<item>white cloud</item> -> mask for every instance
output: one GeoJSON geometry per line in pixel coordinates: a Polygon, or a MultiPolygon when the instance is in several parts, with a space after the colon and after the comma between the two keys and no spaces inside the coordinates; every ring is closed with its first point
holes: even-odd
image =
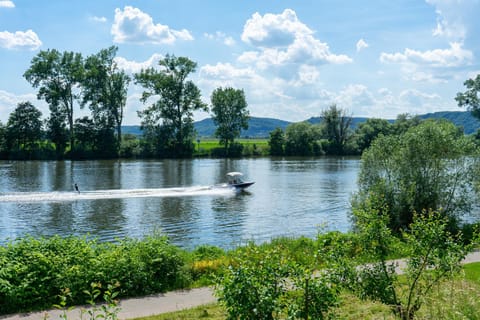
{"type": "Polygon", "coordinates": [[[368,43],[363,39],[360,39],[356,44],[356,48],[357,52],[358,52],[369,47],[368,43]]]}
{"type": "Polygon", "coordinates": [[[229,63],[218,63],[215,65],[210,65],[208,64],[200,68],[200,72],[201,76],[205,78],[226,80],[227,79],[237,79],[241,78],[246,79],[252,79],[256,75],[254,70],[250,68],[237,68],[229,63]]]}
{"type": "Polygon", "coordinates": [[[386,88],[381,88],[374,92],[370,91],[365,85],[358,84],[354,84],[348,86],[338,94],[336,98],[339,103],[339,106],[348,110],[352,111],[355,116],[361,116],[390,119],[394,119],[399,115],[407,112],[414,115],[445,110],[451,110],[451,105],[443,99],[437,94],[431,94],[420,91],[416,89],[409,89],[403,90],[397,94],[386,88]]]}
{"type": "Polygon", "coordinates": [[[476,0],[426,0],[427,3],[435,7],[435,11],[437,15],[437,24],[435,28],[432,32],[434,36],[440,36],[455,41],[464,41],[471,31],[473,35],[476,35],[478,28],[478,12],[480,12],[480,1],[476,0]]]}
{"type": "Polygon", "coordinates": [[[317,82],[320,74],[317,68],[313,66],[307,65],[302,65],[299,69],[298,74],[299,82],[295,85],[312,84],[313,84],[317,82]]]}
{"type": "Polygon", "coordinates": [[[361,116],[392,119],[403,113],[419,114],[444,110],[451,110],[451,103],[433,93],[426,93],[412,89],[402,91],[395,93],[386,87],[371,91],[366,84],[350,84],[338,90],[326,90],[321,80],[318,68],[310,65],[302,65],[298,68],[298,72],[293,79],[286,80],[268,73],[264,73],[260,70],[249,67],[245,68],[238,68],[228,63],[219,63],[215,65],[206,65],[200,68],[198,84],[207,103],[209,95],[215,88],[228,86],[244,89],[251,114],[258,117],[271,117],[293,121],[302,121],[311,117],[320,115],[321,110],[334,103],[350,112],[355,116],[361,116]]]}
{"type": "Polygon", "coordinates": [[[447,83],[448,81],[440,76],[440,75],[435,76],[431,73],[424,72],[420,71],[416,71],[416,72],[411,73],[409,77],[407,77],[407,79],[418,82],[425,82],[437,84],[440,83],[447,83]]]}
{"type": "MultiPolygon", "coordinates": [[[[200,68],[198,84],[204,96],[208,97],[213,90],[219,87],[231,87],[245,90],[246,97],[249,108],[252,115],[262,117],[276,117],[282,119],[298,119],[309,112],[305,110],[300,113],[292,113],[290,109],[298,103],[288,94],[286,89],[292,87],[284,80],[277,77],[264,77],[251,67],[243,68],[238,68],[228,63],[219,63],[215,65],[206,65],[200,68]]],[[[205,101],[209,104],[209,99],[205,101]]]]}
{"type": "Polygon", "coordinates": [[[107,18],[102,16],[103,17],[93,16],[91,18],[92,21],[100,23],[105,23],[107,22],[107,18]]]}
{"type": "Polygon", "coordinates": [[[145,69],[158,66],[158,62],[162,59],[164,58],[164,56],[160,54],[153,54],[150,58],[145,61],[141,62],[133,61],[128,60],[122,57],[116,57],[115,60],[119,69],[125,70],[125,72],[133,74],[133,73],[137,73],[141,71],[143,69],[145,69]]]}
{"type": "Polygon", "coordinates": [[[416,89],[407,89],[400,92],[398,104],[407,107],[403,110],[409,110],[409,113],[414,114],[419,114],[431,112],[438,111],[437,102],[440,103],[442,99],[438,94],[428,94],[420,91],[416,89]]]}
{"type": "Polygon", "coordinates": [[[49,111],[48,106],[44,101],[37,100],[36,94],[32,93],[17,95],[0,89],[0,120],[3,124],[7,123],[9,115],[12,113],[19,103],[29,101],[42,112],[43,119],[44,118],[49,115],[49,111]]]}
{"type": "Polygon", "coordinates": [[[428,65],[432,67],[456,67],[469,64],[473,59],[473,53],[469,50],[463,49],[461,43],[455,42],[450,43],[450,48],[444,49],[437,49],[425,51],[418,51],[407,48],[403,53],[382,53],[380,57],[381,62],[388,63],[408,63],[422,65],[428,65]]]}
{"type": "Polygon", "coordinates": [[[228,46],[232,46],[235,45],[236,42],[235,41],[232,37],[226,37],[224,40],[224,44],[228,46]]]}
{"type": "Polygon", "coordinates": [[[142,44],[146,43],[165,44],[172,44],[178,40],[193,40],[193,37],[188,30],[184,29],[180,30],[176,30],[172,29],[168,26],[160,24],[154,24],[152,17],[139,9],[129,6],[125,6],[124,10],[119,9],[115,9],[115,16],[111,31],[114,38],[114,42],[119,43],[137,43],[142,44]]]}
{"type": "Polygon", "coordinates": [[[372,106],[375,102],[375,100],[372,93],[368,90],[367,86],[360,84],[350,84],[345,89],[341,90],[339,94],[337,99],[339,99],[340,105],[346,105],[351,106],[348,108],[352,108],[353,106],[368,107],[372,106]]]}
{"type": "Polygon", "coordinates": [[[13,8],[15,7],[15,3],[14,5],[13,1],[6,0],[2,0],[1,2],[0,0],[0,8],[4,7],[5,8],[13,8]]]}
{"type": "Polygon", "coordinates": [[[0,46],[9,49],[24,49],[35,50],[39,48],[42,44],[36,33],[31,30],[24,31],[26,32],[20,31],[16,31],[15,33],[7,32],[9,31],[0,32],[0,46]]]}
{"type": "Polygon", "coordinates": [[[310,63],[326,63],[339,64],[352,62],[351,58],[345,55],[338,55],[331,53],[329,46],[314,37],[314,32],[298,19],[295,12],[289,8],[279,15],[269,14],[262,16],[257,12],[246,23],[241,37],[243,41],[255,47],[258,50],[244,52],[238,59],[239,62],[248,63],[254,63],[260,69],[265,69],[271,66],[278,67],[293,63],[299,64],[310,63]]]}
{"type": "Polygon", "coordinates": [[[236,43],[234,39],[230,36],[228,36],[224,33],[220,31],[218,31],[213,34],[205,33],[204,35],[207,39],[220,41],[224,43],[224,44],[228,46],[232,46],[236,43]]]}
{"type": "Polygon", "coordinates": [[[298,20],[295,12],[290,9],[285,9],[283,13],[278,15],[272,14],[266,14],[262,17],[258,12],[254,14],[251,19],[247,20],[241,37],[243,41],[259,47],[288,47],[297,36],[313,34],[313,31],[304,24],[298,20]]]}

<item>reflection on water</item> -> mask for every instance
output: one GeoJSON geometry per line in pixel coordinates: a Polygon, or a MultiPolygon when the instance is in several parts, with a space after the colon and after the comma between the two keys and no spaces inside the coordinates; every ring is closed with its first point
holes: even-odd
{"type": "Polygon", "coordinates": [[[120,237],[140,237],[158,230],[167,234],[174,243],[190,249],[202,243],[228,247],[250,240],[261,241],[284,235],[289,236],[315,236],[322,226],[332,230],[347,231],[350,227],[348,215],[350,195],[356,190],[356,179],[360,164],[358,158],[324,158],[283,159],[279,158],[241,159],[163,160],[155,161],[90,161],[74,162],[70,161],[0,162],[0,243],[26,234],[39,235],[89,235],[107,241],[120,237]],[[225,174],[230,171],[242,171],[248,179],[257,182],[245,192],[236,193],[229,189],[217,189],[209,187],[225,181],[225,174]],[[75,193],[73,188],[74,182],[79,185],[81,194],[75,193]]]}

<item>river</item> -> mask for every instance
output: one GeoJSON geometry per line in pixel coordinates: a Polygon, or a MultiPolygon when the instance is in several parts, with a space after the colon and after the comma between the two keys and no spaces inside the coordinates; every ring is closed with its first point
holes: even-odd
{"type": "Polygon", "coordinates": [[[281,236],[304,236],[313,237],[320,231],[333,230],[348,231],[351,227],[349,220],[350,197],[357,189],[357,177],[360,165],[360,158],[321,157],[314,158],[197,159],[177,160],[53,161],[0,162],[0,244],[27,235],[37,236],[70,235],[95,237],[102,241],[111,241],[125,237],[139,238],[154,232],[161,232],[167,235],[173,243],[188,250],[204,243],[229,248],[252,240],[260,242],[281,236]],[[230,171],[243,171],[246,180],[252,180],[256,183],[244,192],[238,193],[231,190],[210,187],[225,181],[225,174],[230,171]],[[73,186],[77,183],[81,193],[76,193],[73,186]]]}

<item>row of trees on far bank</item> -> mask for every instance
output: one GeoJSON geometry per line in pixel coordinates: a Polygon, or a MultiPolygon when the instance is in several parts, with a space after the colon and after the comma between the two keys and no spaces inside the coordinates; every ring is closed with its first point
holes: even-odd
{"type": "Polygon", "coordinates": [[[302,122],[290,124],[285,131],[279,128],[271,132],[269,141],[270,151],[270,155],[279,156],[285,155],[290,156],[298,155],[303,156],[311,156],[327,154],[332,155],[353,155],[360,154],[371,145],[372,142],[380,135],[388,136],[399,135],[405,132],[410,128],[416,126],[423,121],[417,116],[411,116],[407,114],[399,115],[394,123],[384,119],[370,118],[360,124],[354,129],[351,128],[352,117],[348,115],[346,111],[337,107],[334,104],[322,112],[322,121],[318,124],[312,124],[308,122],[302,122]]]}
{"type": "MultiPolygon", "coordinates": [[[[38,89],[38,98],[47,101],[51,112],[43,122],[41,112],[30,102],[21,102],[11,114],[6,125],[0,124],[0,159],[36,159],[144,157],[191,157],[194,153],[196,135],[193,122],[193,112],[198,110],[209,111],[209,106],[202,101],[200,89],[187,77],[196,70],[197,64],[186,57],[177,57],[170,55],[159,61],[159,68],[143,69],[131,77],[118,67],[115,61],[117,47],[113,46],[85,58],[79,53],[52,50],[42,51],[32,59],[30,68],[24,74],[25,79],[38,89]],[[144,89],[140,101],[148,105],[138,113],[143,131],[142,138],[122,135],[122,127],[128,87],[132,80],[144,89]],[[90,109],[90,116],[75,119],[74,112],[76,106],[90,109]]],[[[290,124],[285,131],[279,128],[270,133],[269,151],[261,153],[276,156],[356,155],[362,153],[379,136],[399,135],[421,122],[420,117],[401,114],[393,123],[383,119],[370,118],[352,129],[352,116],[334,104],[321,112],[321,124],[303,122],[290,124]]],[[[242,130],[248,129],[249,113],[244,91],[239,89],[218,87],[211,95],[211,115],[216,127],[215,134],[223,148],[213,153],[218,156],[242,156],[243,145],[235,142],[242,130]]],[[[460,107],[467,107],[475,117],[480,118],[480,106],[477,95],[480,90],[480,75],[465,82],[468,91],[457,94],[456,101],[460,107]]]]}
{"type": "MultiPolygon", "coordinates": [[[[290,124],[285,131],[279,128],[271,132],[268,141],[268,148],[257,148],[254,143],[254,152],[234,140],[240,135],[240,131],[248,127],[248,112],[243,91],[230,88],[217,88],[212,95],[213,120],[217,127],[216,134],[222,147],[211,150],[209,154],[215,156],[236,156],[260,154],[264,155],[281,156],[353,155],[361,154],[378,135],[398,135],[422,122],[419,118],[401,114],[394,123],[381,119],[368,119],[354,130],[350,126],[352,119],[345,111],[333,105],[322,113],[322,121],[318,124],[303,122],[290,124]]],[[[177,130],[169,130],[170,126],[154,124],[158,120],[157,113],[168,112],[168,108],[161,107],[162,103],[157,102],[144,110],[143,136],[124,135],[122,140],[117,139],[120,129],[115,132],[113,127],[99,126],[95,120],[87,117],[76,120],[73,126],[75,137],[74,141],[75,149],[70,151],[71,158],[114,158],[118,156],[125,158],[136,157],[188,157],[194,154],[194,137],[193,122],[187,122],[181,119],[180,112],[176,121],[179,125],[177,130]]],[[[65,155],[65,149],[68,145],[68,130],[56,120],[48,118],[45,131],[40,111],[28,101],[21,104],[11,113],[6,127],[0,124],[0,157],[6,159],[62,159],[65,155]]],[[[99,110],[93,114],[106,113],[99,110]]],[[[200,106],[205,107],[198,99],[200,106]]]]}
{"type": "MultiPolygon", "coordinates": [[[[68,52],[60,52],[54,49],[41,52],[32,59],[30,67],[24,74],[25,78],[34,88],[38,89],[37,96],[48,103],[50,114],[43,123],[41,119],[42,114],[30,101],[23,102],[12,112],[6,125],[0,124],[0,154],[2,158],[21,159],[44,158],[114,158],[122,155],[122,128],[128,88],[131,81],[142,87],[144,91],[140,100],[149,106],[137,113],[141,119],[144,136],[135,147],[138,155],[149,157],[187,157],[192,155],[194,148],[193,112],[197,110],[209,111],[208,105],[202,102],[200,89],[187,77],[195,71],[197,64],[186,57],[177,57],[170,55],[159,61],[159,68],[148,68],[130,76],[120,69],[115,61],[117,47],[113,46],[85,58],[80,53],[68,52]],[[76,106],[83,109],[87,106],[90,111],[90,116],[75,118],[76,106]]],[[[212,95],[212,116],[218,127],[216,134],[227,153],[242,129],[247,129],[249,115],[243,90],[231,88],[217,88],[212,95]]]]}

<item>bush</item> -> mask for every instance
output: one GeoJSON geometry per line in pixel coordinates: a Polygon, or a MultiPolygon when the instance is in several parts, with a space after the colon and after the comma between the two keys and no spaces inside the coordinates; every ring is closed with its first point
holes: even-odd
{"type": "Polygon", "coordinates": [[[36,239],[29,237],[12,242],[0,249],[0,314],[49,308],[58,302],[58,296],[68,288],[70,304],[84,304],[88,298],[84,293],[95,282],[107,291],[108,284],[120,283],[119,296],[135,296],[161,292],[187,286],[191,280],[185,264],[184,252],[170,244],[165,236],[150,236],[140,240],[127,239],[118,243],[99,243],[95,240],[74,237],[64,238],[56,237],[36,239]]]}
{"type": "Polygon", "coordinates": [[[295,263],[280,251],[276,249],[261,250],[257,246],[249,244],[232,263],[225,273],[218,281],[216,291],[220,301],[226,308],[228,315],[227,319],[276,319],[288,317],[292,319],[301,318],[323,319],[331,307],[338,303],[338,288],[332,282],[326,273],[317,276],[312,279],[312,270],[295,263]]]}

